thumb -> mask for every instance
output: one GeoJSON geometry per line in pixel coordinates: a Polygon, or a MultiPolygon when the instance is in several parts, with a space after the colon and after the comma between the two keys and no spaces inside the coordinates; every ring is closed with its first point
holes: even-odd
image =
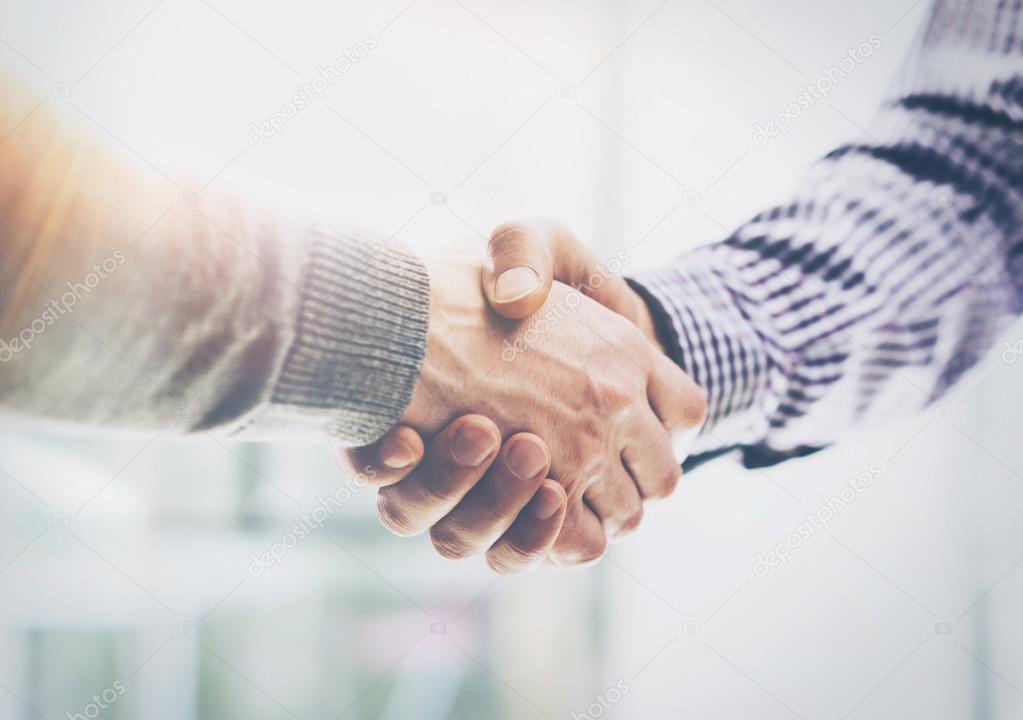
{"type": "Polygon", "coordinates": [[[535,313],[547,299],[556,272],[555,237],[560,229],[551,222],[542,220],[528,220],[519,222],[503,224],[493,231],[487,249],[487,256],[483,278],[484,291],[490,305],[495,312],[509,319],[520,319],[528,317],[535,313]]]}
{"type": "Polygon", "coordinates": [[[547,218],[538,218],[501,225],[493,233],[488,245],[487,261],[483,279],[485,293],[490,305],[498,314],[511,319],[522,319],[535,313],[545,302],[555,280],[572,286],[601,304],[636,323],[639,299],[618,273],[629,260],[617,257],[606,268],[589,249],[563,224],[547,218]]]}

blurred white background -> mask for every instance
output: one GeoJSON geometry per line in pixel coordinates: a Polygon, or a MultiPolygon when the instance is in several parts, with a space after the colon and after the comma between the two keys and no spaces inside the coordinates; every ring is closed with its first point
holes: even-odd
{"type": "MultiPolygon", "coordinates": [[[[264,552],[343,482],[321,445],[224,445],[209,437],[94,438],[3,420],[0,459],[0,717],[11,718],[277,719],[468,718],[1017,718],[1023,716],[1023,522],[1023,450],[1018,446],[1023,355],[1012,351],[1020,328],[935,411],[855,434],[835,449],[760,473],[721,460],[688,476],[673,499],[650,508],[642,530],[590,569],[497,579],[478,562],[451,563],[434,556],[427,538],[397,539],[376,524],[373,492],[363,489],[276,564],[255,577],[250,554],[264,552]],[[771,550],[850,480],[875,466],[882,476],[766,577],[754,573],[755,554],[771,550]]],[[[167,179],[169,206],[233,186],[299,217],[351,220],[425,248],[442,237],[485,234],[499,221],[540,213],[559,217],[607,258],[624,249],[635,271],[724,236],[746,218],[786,196],[815,157],[864,133],[919,31],[927,1],[605,0],[419,0],[251,2],[232,0],[101,1],[1,0],[0,63],[22,70],[28,82],[7,94],[27,113],[43,100],[106,131],[130,162],[167,179]],[[255,146],[249,137],[305,84],[368,35],[376,46],[274,135],[255,146]],[[767,144],[754,142],[755,128],[783,114],[804,89],[873,35],[880,47],[767,144]]],[[[131,203],[131,188],[112,188],[120,202],[131,203]]]]}

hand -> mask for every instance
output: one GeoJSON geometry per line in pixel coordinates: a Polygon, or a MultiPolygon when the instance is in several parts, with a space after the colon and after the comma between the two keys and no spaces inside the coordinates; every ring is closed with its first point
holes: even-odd
{"type": "Polygon", "coordinates": [[[494,311],[508,319],[520,319],[534,315],[547,299],[554,281],[569,285],[633,323],[661,350],[665,350],[656,332],[654,323],[646,303],[629,285],[620,274],[622,264],[628,264],[628,257],[617,257],[604,264],[560,222],[546,217],[500,225],[495,229],[488,244],[483,285],[489,304],[494,311]]]}
{"type": "MultiPolygon", "coordinates": [[[[662,352],[657,355],[657,363],[668,363],[668,347],[659,335],[649,307],[643,297],[619,274],[630,258],[622,252],[603,263],[561,223],[545,217],[500,225],[491,235],[483,283],[491,309],[507,318],[521,318],[533,315],[546,301],[554,282],[565,283],[629,320],[662,352]]],[[[698,434],[706,414],[706,402],[701,393],[700,406],[686,408],[693,415],[689,433],[675,433],[676,445],[682,461],[692,441],[698,434]]]]}
{"type": "Polygon", "coordinates": [[[501,444],[496,426],[488,419],[475,414],[458,418],[432,439],[425,463],[423,442],[419,434],[404,425],[395,427],[373,445],[355,449],[338,448],[337,459],[343,473],[365,477],[381,488],[379,498],[381,517],[387,526],[398,535],[416,534],[428,528],[436,549],[445,557],[462,558],[484,550],[489,567],[502,574],[522,572],[531,568],[547,556],[561,529],[568,501],[563,487],[545,476],[549,465],[549,450],[540,438],[526,433],[517,434],[501,444]],[[488,450],[485,460],[477,465],[467,461],[464,437],[482,439],[488,450]]]}
{"type": "MultiPolygon", "coordinates": [[[[455,413],[480,409],[495,420],[501,434],[528,427],[549,439],[554,453],[553,475],[568,491],[568,508],[564,527],[551,557],[563,565],[592,560],[604,553],[606,535],[619,536],[634,528],[642,514],[642,498],[663,496],[672,490],[680,475],[663,423],[673,428],[691,427],[702,417],[703,396],[688,377],[655,350],[631,324],[561,284],[549,284],[550,300],[539,317],[526,324],[502,324],[485,308],[479,288],[479,266],[439,261],[430,263],[434,292],[429,343],[423,373],[406,420],[419,429],[430,432],[455,413]]],[[[422,485],[448,485],[452,478],[434,477],[426,483],[402,483],[381,494],[380,511],[386,525],[415,532],[426,527],[406,528],[409,507],[422,514],[422,485]]],[[[479,543],[462,546],[451,554],[451,541],[438,542],[437,532],[430,533],[444,554],[466,555],[481,549],[479,543]]],[[[441,465],[428,457],[428,465],[435,470],[441,465]]]]}

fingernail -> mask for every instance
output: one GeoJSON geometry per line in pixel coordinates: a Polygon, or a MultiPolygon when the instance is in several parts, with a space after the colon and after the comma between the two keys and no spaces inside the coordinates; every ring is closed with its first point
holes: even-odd
{"type": "Polygon", "coordinates": [[[465,424],[457,431],[452,443],[452,452],[456,461],[464,467],[474,467],[479,465],[490,455],[495,445],[494,437],[490,432],[483,428],[473,424],[465,424]]]}
{"type": "Polygon", "coordinates": [[[515,301],[536,291],[541,285],[540,278],[532,268],[523,266],[507,269],[498,276],[495,285],[495,300],[503,303],[515,301]]]}
{"type": "Polygon", "coordinates": [[[533,479],[546,467],[548,459],[545,449],[534,441],[526,439],[518,439],[513,443],[506,456],[506,461],[510,470],[520,479],[533,479]]]}
{"type": "Polygon", "coordinates": [[[541,487],[530,504],[530,509],[534,517],[540,520],[546,520],[554,516],[559,510],[562,504],[563,499],[561,494],[554,490],[548,487],[541,487]]]}
{"type": "Polygon", "coordinates": [[[416,459],[416,453],[406,442],[396,435],[391,435],[384,439],[381,444],[379,452],[382,463],[387,467],[393,469],[400,469],[405,468],[413,464],[416,459]]]}

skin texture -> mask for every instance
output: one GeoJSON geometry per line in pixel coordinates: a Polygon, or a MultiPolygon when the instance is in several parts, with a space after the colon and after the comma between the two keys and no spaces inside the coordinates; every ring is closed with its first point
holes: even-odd
{"type": "Polygon", "coordinates": [[[536,218],[499,225],[493,232],[488,245],[483,284],[489,305],[497,313],[509,319],[527,318],[535,313],[546,300],[551,287],[555,281],[569,285],[633,323],[653,342],[660,347],[651,315],[645,303],[619,274],[613,272],[611,261],[603,262],[562,223],[548,218],[536,218]],[[505,272],[515,268],[529,268],[537,276],[538,284],[533,292],[508,300],[503,299],[498,292],[499,280],[505,272]]]}
{"type": "MultiPolygon", "coordinates": [[[[493,420],[506,448],[524,428],[550,442],[551,474],[568,494],[565,518],[548,559],[561,566],[591,562],[603,555],[607,542],[633,531],[642,517],[643,500],[669,495],[681,475],[671,450],[669,430],[690,428],[702,421],[705,399],[694,383],[660,352],[647,307],[620,277],[610,274],[562,225],[545,219],[501,226],[494,232],[482,274],[476,265],[452,271],[450,264],[430,267],[435,293],[430,336],[423,376],[406,418],[407,424],[432,434],[468,407],[493,420]],[[505,269],[529,267],[536,276],[535,290],[504,304],[497,292],[497,278],[505,269]],[[465,276],[475,276],[490,307],[479,305],[481,298],[463,283],[465,276]],[[500,313],[517,321],[509,323],[496,316],[500,313]]],[[[529,568],[546,553],[546,526],[531,534],[517,532],[529,508],[553,486],[541,485],[524,513],[522,495],[500,490],[509,480],[498,463],[454,504],[449,499],[431,510],[423,500],[422,485],[446,489],[454,476],[467,483],[466,474],[455,472],[432,455],[452,452],[453,437],[448,433],[464,416],[442,429],[425,453],[425,461],[407,474],[409,478],[381,495],[381,519],[394,530],[395,519],[417,518],[416,532],[428,526],[440,554],[459,558],[487,550],[488,563],[499,571],[529,568]],[[494,528],[489,534],[472,528],[472,515],[485,516],[494,528]],[[498,542],[486,549],[497,529],[506,529],[498,542]],[[510,560],[495,560],[495,547],[510,560]]],[[[389,443],[389,435],[370,448],[389,443]]],[[[411,432],[408,426],[391,432],[411,432]]]]}
{"type": "MultiPolygon", "coordinates": [[[[363,448],[338,450],[337,461],[342,472],[349,475],[360,474],[371,478],[381,488],[379,494],[380,514],[384,524],[398,534],[421,532],[429,527],[437,551],[448,557],[457,558],[485,552],[488,564],[498,573],[511,574],[529,570],[548,555],[562,527],[568,498],[560,484],[541,475],[524,479],[512,463],[516,457],[508,452],[509,442],[478,466],[460,472],[458,481],[439,491],[440,479],[436,476],[455,463],[451,430],[472,426],[496,436],[497,428],[488,418],[470,414],[457,419],[431,441],[429,459],[423,463],[425,448],[419,433],[405,426],[396,426],[376,443],[363,448]],[[447,517],[430,528],[430,514],[417,515],[405,510],[400,524],[394,524],[394,510],[410,492],[396,493],[405,482],[404,492],[414,485],[433,487],[432,503],[447,517]]],[[[539,437],[520,433],[513,439],[517,442],[530,442],[548,457],[546,446],[539,437]]]]}

